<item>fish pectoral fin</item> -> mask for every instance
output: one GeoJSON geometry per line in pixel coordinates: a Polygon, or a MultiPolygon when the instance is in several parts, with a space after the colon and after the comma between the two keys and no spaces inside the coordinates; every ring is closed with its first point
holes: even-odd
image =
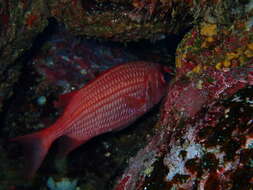
{"type": "Polygon", "coordinates": [[[125,96],[125,101],[127,106],[128,106],[132,109],[140,109],[145,103],[146,102],[145,97],[140,97],[140,98],[129,96],[125,96]]]}
{"type": "Polygon", "coordinates": [[[78,91],[79,90],[73,90],[75,91],[71,91],[70,93],[63,94],[59,96],[58,100],[54,102],[54,106],[57,108],[62,109],[66,107],[69,103],[72,98],[78,91]]]}
{"type": "Polygon", "coordinates": [[[60,158],[67,156],[70,152],[86,142],[88,140],[79,140],[72,137],[65,135],[67,136],[62,136],[58,141],[58,151],[57,156],[60,158]]]}

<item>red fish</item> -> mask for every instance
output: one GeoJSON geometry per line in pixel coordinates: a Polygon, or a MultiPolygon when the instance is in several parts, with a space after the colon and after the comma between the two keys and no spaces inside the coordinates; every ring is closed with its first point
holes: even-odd
{"type": "Polygon", "coordinates": [[[67,102],[66,107],[61,117],[51,126],[40,131],[12,139],[24,145],[26,151],[25,155],[29,161],[27,168],[28,177],[32,177],[40,165],[47,153],[52,143],[61,136],[63,138],[60,145],[60,155],[65,156],[71,151],[92,138],[98,135],[115,130],[118,130],[129,125],[160,101],[165,94],[166,79],[164,78],[162,66],[154,63],[144,62],[131,62],[114,67],[103,73],[95,79],[80,89],[64,95],[60,96],[59,105],[63,102],[67,102]]]}

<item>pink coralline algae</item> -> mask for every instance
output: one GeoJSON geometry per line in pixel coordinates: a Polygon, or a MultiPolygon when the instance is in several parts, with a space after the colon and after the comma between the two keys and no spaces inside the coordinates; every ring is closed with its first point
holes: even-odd
{"type": "Polygon", "coordinates": [[[248,67],[240,69],[234,69],[230,72],[226,72],[214,70],[206,71],[205,75],[200,79],[196,81],[189,81],[181,82],[183,81],[178,81],[173,84],[168,91],[168,95],[164,104],[164,113],[162,123],[164,126],[168,123],[170,119],[175,117],[176,111],[177,112],[183,115],[178,115],[178,117],[184,116],[186,118],[195,116],[197,112],[199,112],[203,105],[207,105],[213,101],[218,99],[224,97],[232,95],[239,90],[253,82],[250,78],[253,67],[248,67]],[[203,81],[207,78],[213,81],[203,81]]]}
{"type": "Polygon", "coordinates": [[[249,189],[252,184],[251,180],[252,176],[252,169],[250,166],[252,155],[252,149],[248,148],[244,148],[245,140],[249,137],[245,136],[252,133],[252,124],[249,123],[252,119],[252,104],[247,102],[248,97],[242,94],[246,92],[249,93],[253,91],[251,86],[239,91],[229,99],[218,102],[215,101],[208,105],[193,118],[195,119],[186,119],[184,122],[185,126],[179,129],[175,129],[175,131],[168,146],[170,147],[169,153],[167,153],[163,160],[165,167],[167,167],[169,171],[166,175],[165,182],[167,186],[177,188],[188,189],[194,186],[197,186],[201,189],[228,189],[241,187],[243,189],[249,189]],[[240,96],[242,102],[235,102],[236,95],[240,96]],[[235,176],[242,178],[244,178],[243,182],[235,180],[235,176]]]}
{"type": "Polygon", "coordinates": [[[129,160],[129,166],[119,181],[119,183],[113,188],[116,190],[130,190],[134,189],[138,190],[141,189],[146,177],[149,177],[151,174],[153,169],[152,165],[156,162],[158,158],[162,156],[164,145],[167,143],[169,134],[168,136],[165,131],[163,131],[158,135],[154,136],[150,141],[146,147],[138,152],[135,158],[129,160]]]}

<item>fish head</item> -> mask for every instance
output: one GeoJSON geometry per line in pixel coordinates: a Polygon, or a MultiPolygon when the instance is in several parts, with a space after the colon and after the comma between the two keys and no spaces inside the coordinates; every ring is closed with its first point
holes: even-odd
{"type": "Polygon", "coordinates": [[[168,84],[169,81],[171,80],[172,72],[169,68],[161,65],[155,65],[155,67],[149,73],[148,81],[149,87],[148,86],[149,94],[151,101],[152,104],[156,104],[159,103],[159,102],[163,96],[165,96],[166,91],[168,84]]]}

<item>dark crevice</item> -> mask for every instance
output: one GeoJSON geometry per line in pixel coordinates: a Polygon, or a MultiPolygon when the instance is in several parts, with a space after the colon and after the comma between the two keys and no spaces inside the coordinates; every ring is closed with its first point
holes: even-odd
{"type": "Polygon", "coordinates": [[[109,1],[103,2],[99,2],[91,0],[81,0],[82,6],[85,12],[92,13],[96,10],[96,12],[114,11],[123,11],[127,9],[131,10],[132,8],[133,10],[133,6],[132,6],[126,1],[125,3],[124,1],[120,2],[107,2],[109,1]],[[130,6],[127,6],[128,5],[130,6]]]}
{"type": "MultiPolygon", "coordinates": [[[[30,49],[25,52],[16,60],[14,65],[10,65],[13,67],[20,65],[21,65],[21,74],[19,77],[18,81],[14,84],[13,89],[13,95],[8,99],[3,102],[3,110],[0,114],[0,118],[2,118],[0,121],[0,128],[1,126],[0,132],[4,126],[5,127],[6,120],[5,122],[6,115],[10,112],[8,112],[9,108],[12,104],[13,100],[22,98],[25,94],[26,90],[35,82],[35,80],[30,80],[35,78],[33,77],[29,77],[32,76],[33,70],[29,65],[29,61],[33,59],[41,49],[43,45],[57,29],[58,24],[56,20],[52,18],[48,18],[48,25],[44,30],[44,31],[39,34],[38,35],[35,39],[30,49]]],[[[5,134],[0,133],[0,136],[5,136],[5,134]]],[[[7,72],[10,68],[7,68],[6,71],[7,72]]]]}

